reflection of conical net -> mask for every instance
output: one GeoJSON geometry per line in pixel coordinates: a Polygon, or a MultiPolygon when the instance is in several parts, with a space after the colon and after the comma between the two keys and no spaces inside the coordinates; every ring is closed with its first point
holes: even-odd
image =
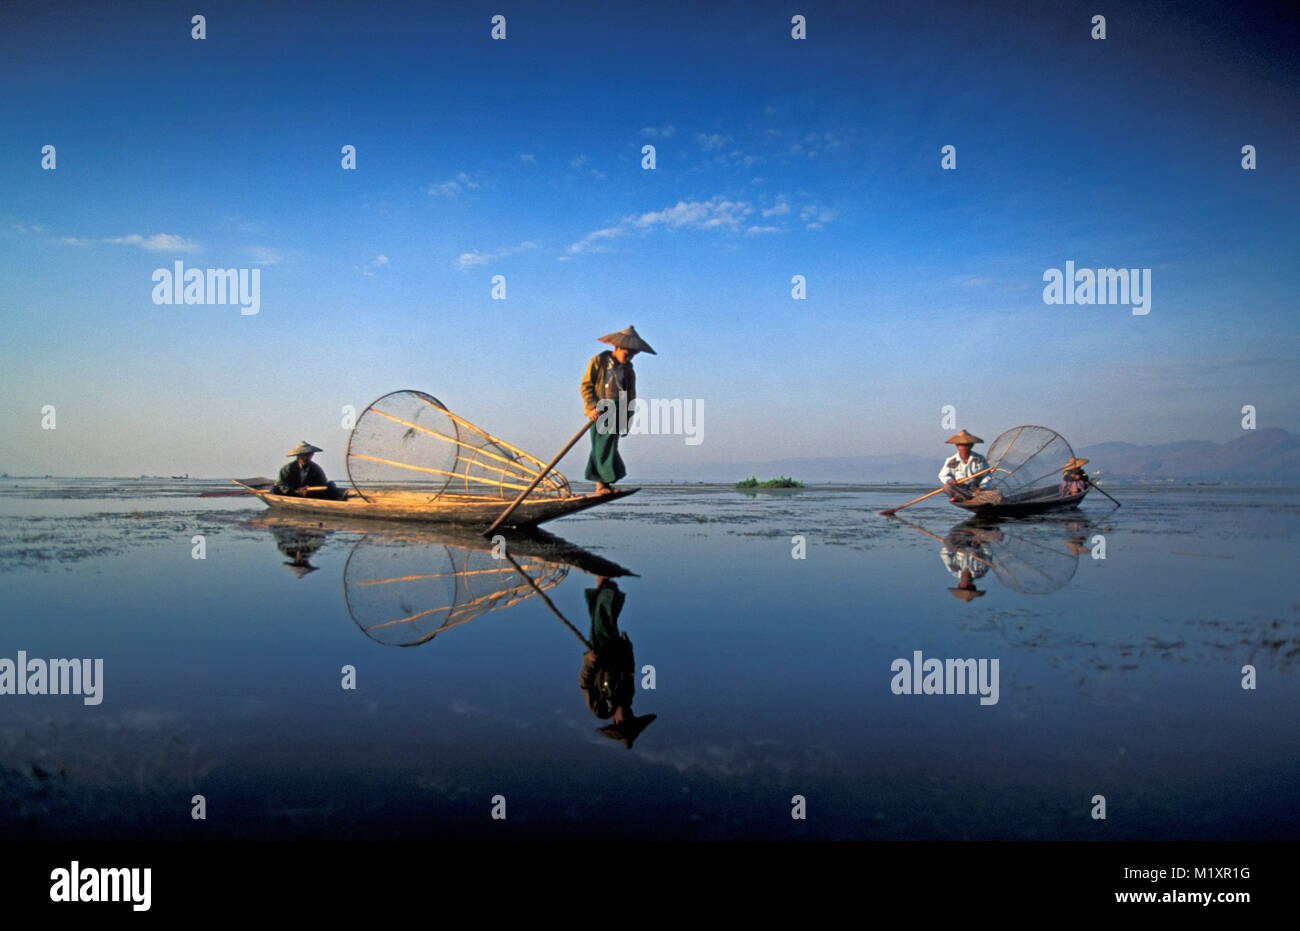
{"type": "Polygon", "coordinates": [[[443,544],[423,545],[399,538],[366,537],[355,546],[344,569],[345,599],[351,617],[368,637],[385,645],[412,646],[427,642],[444,630],[461,625],[489,611],[509,608],[538,593],[519,572],[526,572],[542,592],[557,585],[567,576],[568,566],[517,556],[518,571],[509,559],[494,559],[490,549],[476,549],[443,544]]]}
{"type": "Polygon", "coordinates": [[[985,546],[997,578],[1005,585],[1025,594],[1046,594],[1064,587],[1073,577],[1077,568],[1078,556],[1061,537],[1059,524],[1045,523],[1037,525],[1004,526],[999,540],[986,542],[985,546]]]}
{"type": "Polygon", "coordinates": [[[993,469],[984,485],[985,489],[1001,493],[1001,503],[1012,504],[1059,497],[1063,468],[1073,456],[1072,448],[1059,434],[1042,426],[1019,426],[1006,431],[995,439],[986,456],[988,463],[993,469]]]}
{"type": "MultiPolygon", "coordinates": [[[[347,462],[349,477],[362,497],[384,490],[417,492],[431,500],[446,496],[470,496],[512,500],[546,467],[541,461],[491,435],[447,410],[437,399],[420,391],[394,391],[371,404],[359,417],[349,440],[347,462]]],[[[551,471],[531,493],[529,497],[564,498],[572,495],[567,481],[559,472],[551,471]]]]}

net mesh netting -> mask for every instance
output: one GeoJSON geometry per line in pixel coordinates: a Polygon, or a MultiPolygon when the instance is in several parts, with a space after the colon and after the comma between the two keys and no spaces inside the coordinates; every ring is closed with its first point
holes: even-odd
{"type": "Polygon", "coordinates": [[[1007,430],[996,438],[986,454],[986,459],[993,470],[982,484],[981,492],[974,499],[978,504],[981,497],[1001,503],[1021,503],[1060,497],[1064,466],[1074,456],[1070,445],[1056,432],[1041,426],[1025,425],[1007,430]]]}
{"type": "Polygon", "coordinates": [[[345,599],[350,616],[368,638],[389,646],[413,646],[426,643],[441,633],[489,612],[513,607],[538,593],[520,572],[524,572],[544,591],[558,585],[568,574],[568,567],[530,557],[518,557],[513,561],[493,558],[491,549],[478,549],[447,544],[426,544],[398,537],[366,537],[355,546],[344,569],[345,599]]]}
{"type": "Polygon", "coordinates": [[[1050,523],[1036,526],[1018,526],[1006,529],[999,538],[988,545],[994,573],[1002,583],[1024,594],[1046,594],[1059,590],[1073,578],[1078,565],[1078,553],[1061,539],[1060,528],[1050,523]]]}
{"type": "MultiPolygon", "coordinates": [[[[513,501],[545,467],[544,463],[451,413],[438,399],[419,391],[406,390],[391,393],[370,404],[358,419],[348,443],[347,466],[351,482],[363,499],[387,491],[414,492],[433,500],[445,495],[474,496],[513,501]]],[[[564,498],[573,494],[564,476],[552,470],[530,494],[529,498],[564,498]]]]}

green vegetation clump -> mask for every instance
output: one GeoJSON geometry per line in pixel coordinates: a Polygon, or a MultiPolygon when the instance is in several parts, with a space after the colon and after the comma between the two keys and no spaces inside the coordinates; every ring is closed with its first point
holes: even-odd
{"type": "Polygon", "coordinates": [[[748,479],[736,483],[736,488],[800,488],[804,487],[803,483],[792,478],[783,476],[760,482],[756,477],[751,475],[748,479]]]}

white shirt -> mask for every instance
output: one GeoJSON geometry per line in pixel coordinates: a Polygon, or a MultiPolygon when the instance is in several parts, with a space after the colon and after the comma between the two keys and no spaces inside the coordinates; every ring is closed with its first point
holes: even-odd
{"type": "Polygon", "coordinates": [[[960,578],[964,571],[969,571],[973,579],[977,579],[988,573],[990,556],[982,549],[975,551],[960,549],[953,549],[945,545],[941,550],[940,555],[946,569],[955,577],[960,578]]]}
{"type": "MultiPolygon", "coordinates": [[[[954,455],[946,461],[938,477],[941,483],[958,482],[988,468],[988,464],[985,458],[979,453],[972,451],[967,460],[963,462],[959,455],[954,455]]],[[[982,486],[987,479],[987,475],[978,484],[982,486]]]]}

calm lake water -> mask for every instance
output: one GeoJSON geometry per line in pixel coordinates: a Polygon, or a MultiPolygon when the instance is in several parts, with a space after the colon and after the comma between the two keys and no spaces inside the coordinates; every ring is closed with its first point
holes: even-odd
{"type": "MultiPolygon", "coordinates": [[[[1300,492],[1216,487],[1114,488],[1120,510],[1095,493],[1069,516],[972,527],[946,501],[924,501],[889,521],[876,513],[929,489],[843,488],[748,494],[714,486],[648,487],[632,498],[547,525],[564,540],[507,541],[505,561],[471,539],[384,525],[283,523],[249,499],[195,497],[212,482],[0,480],[0,658],[103,658],[102,703],[89,706],[77,695],[0,695],[0,835],[12,838],[324,838],[1091,839],[1274,839],[1300,835],[1300,609],[1292,574],[1300,492]],[[895,694],[893,664],[921,658],[997,660],[996,704],[976,694],[895,694]],[[601,668],[634,670],[630,715],[643,720],[611,738],[580,685],[587,640],[598,640],[601,668]],[[207,820],[190,818],[192,796],[205,796],[207,820]],[[1106,820],[1091,818],[1095,795],[1105,796],[1106,820]],[[793,796],[803,796],[807,818],[792,819],[793,796]],[[1256,688],[1242,688],[1245,665],[1255,667],[1256,688]],[[200,534],[206,558],[192,558],[200,534]]],[[[590,701],[619,701],[617,684],[590,701]]]]}

